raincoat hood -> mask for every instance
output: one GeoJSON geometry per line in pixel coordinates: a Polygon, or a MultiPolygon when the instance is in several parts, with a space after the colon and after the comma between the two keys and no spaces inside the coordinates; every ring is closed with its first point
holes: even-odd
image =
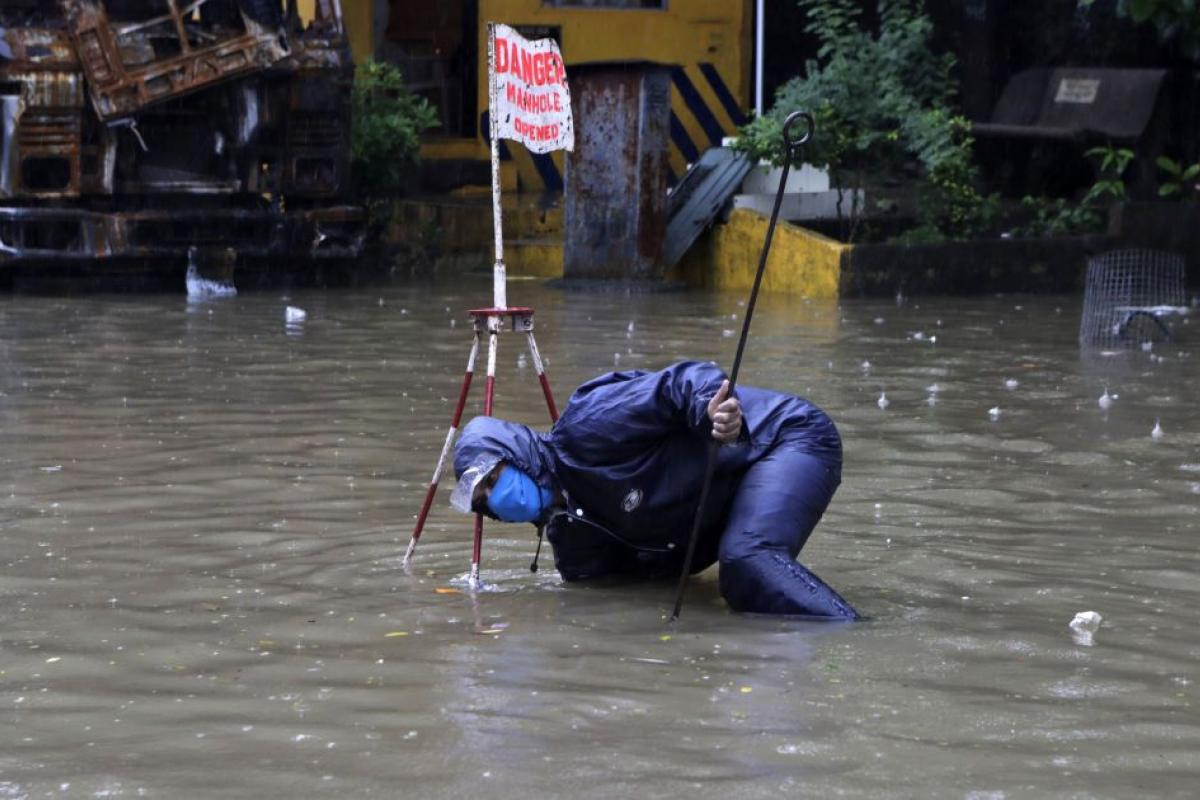
{"type": "Polygon", "coordinates": [[[455,479],[461,479],[468,470],[504,461],[522,471],[543,488],[553,491],[557,484],[552,469],[552,460],[546,448],[544,435],[537,432],[524,425],[495,418],[480,416],[470,421],[464,428],[455,445],[454,454],[455,479]]]}

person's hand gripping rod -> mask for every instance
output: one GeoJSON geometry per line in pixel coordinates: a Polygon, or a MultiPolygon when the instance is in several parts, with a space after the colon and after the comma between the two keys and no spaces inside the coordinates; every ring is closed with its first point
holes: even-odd
{"type": "MultiPolygon", "coordinates": [[[[785,150],[785,157],[778,187],[757,271],[745,313],[740,337],[732,369],[729,375],[727,396],[733,395],[749,331],[757,297],[763,276],[791,165],[798,156],[800,147],[812,139],[815,129],[815,123],[811,114],[806,111],[796,111],[787,116],[782,127],[782,134],[785,150]],[[798,124],[802,120],[806,123],[804,132],[799,132],[798,124]]],[[[705,475],[676,592],[673,610],[670,621],[675,621],[680,615],[684,592],[693,560],[703,513],[710,489],[716,465],[718,448],[721,443],[715,435],[709,442],[705,475]]]]}

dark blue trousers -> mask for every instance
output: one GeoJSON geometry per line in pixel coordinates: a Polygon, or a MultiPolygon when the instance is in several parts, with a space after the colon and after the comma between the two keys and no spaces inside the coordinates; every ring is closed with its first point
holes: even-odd
{"type": "Polygon", "coordinates": [[[718,546],[720,592],[732,609],[743,612],[804,615],[850,619],[858,619],[858,614],[836,591],[795,560],[826,509],[841,480],[840,459],[835,455],[812,455],[804,445],[784,440],[743,475],[734,495],[718,546]]]}

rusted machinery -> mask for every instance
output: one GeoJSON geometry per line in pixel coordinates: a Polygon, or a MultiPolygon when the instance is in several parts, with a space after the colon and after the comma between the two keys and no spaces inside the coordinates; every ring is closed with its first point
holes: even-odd
{"type": "Polygon", "coordinates": [[[191,251],[235,251],[244,258],[350,258],[360,253],[363,237],[363,211],[347,202],[350,166],[350,84],[354,75],[338,0],[318,0],[314,19],[303,24],[293,0],[0,0],[0,266],[105,259],[182,259],[191,251]]]}

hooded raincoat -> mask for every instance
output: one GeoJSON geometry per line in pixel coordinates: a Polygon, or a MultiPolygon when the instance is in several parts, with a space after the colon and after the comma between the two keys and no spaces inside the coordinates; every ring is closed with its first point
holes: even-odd
{"type": "MultiPolygon", "coordinates": [[[[465,427],[455,449],[455,473],[460,476],[472,465],[498,458],[524,471],[543,487],[565,494],[569,513],[554,516],[546,526],[558,570],[567,581],[619,574],[646,577],[671,577],[680,571],[704,477],[711,428],[706,406],[727,376],[708,362],[681,362],[657,372],[625,371],[605,374],[579,387],[549,434],[491,417],[477,417],[465,427]]],[[[696,572],[720,560],[720,592],[736,611],[857,618],[850,604],[795,560],[841,480],[841,441],[832,419],[803,398],[741,385],[736,389],[743,411],[743,431],[738,443],[720,448],[693,565],[696,572]]]]}

